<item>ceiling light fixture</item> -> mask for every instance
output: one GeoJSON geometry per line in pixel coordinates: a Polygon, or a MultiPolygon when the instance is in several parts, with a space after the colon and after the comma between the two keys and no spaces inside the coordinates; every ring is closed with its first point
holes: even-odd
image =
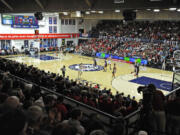
{"type": "Polygon", "coordinates": [[[85,14],[90,14],[90,11],[86,11],[85,14]]]}
{"type": "Polygon", "coordinates": [[[156,12],[160,12],[160,9],[155,9],[152,11],[156,12]]]}
{"type": "Polygon", "coordinates": [[[68,15],[68,12],[63,12],[63,15],[68,15]]]}
{"type": "Polygon", "coordinates": [[[170,11],[174,11],[178,8],[169,8],[170,11]]]}
{"type": "Polygon", "coordinates": [[[99,14],[103,14],[105,12],[101,11],[98,11],[99,14]]]}
{"type": "Polygon", "coordinates": [[[90,12],[95,13],[97,12],[93,10],[90,12]]]}
{"type": "Polygon", "coordinates": [[[138,12],[137,8],[135,11],[134,9],[134,12],[138,12]]]}
{"type": "Polygon", "coordinates": [[[121,11],[117,9],[117,10],[114,11],[117,13],[119,13],[121,11]]]}
{"type": "Polygon", "coordinates": [[[76,17],[81,17],[81,11],[76,11],[76,17]]]}
{"type": "Polygon", "coordinates": [[[180,12],[180,9],[177,9],[178,12],[180,12]]]}

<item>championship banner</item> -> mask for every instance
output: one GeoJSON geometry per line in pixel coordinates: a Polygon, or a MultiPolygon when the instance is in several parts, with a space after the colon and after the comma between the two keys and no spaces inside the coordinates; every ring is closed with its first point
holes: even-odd
{"type": "Polygon", "coordinates": [[[62,39],[67,38],[74,38],[79,37],[79,33],[68,33],[66,34],[38,34],[40,35],[32,34],[0,34],[0,40],[12,40],[27,39],[53,39],[64,38],[62,39]]]}

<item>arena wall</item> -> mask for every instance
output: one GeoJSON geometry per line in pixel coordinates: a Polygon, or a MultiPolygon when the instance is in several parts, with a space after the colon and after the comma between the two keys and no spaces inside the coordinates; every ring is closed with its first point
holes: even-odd
{"type": "MultiPolygon", "coordinates": [[[[139,20],[180,20],[180,13],[175,11],[161,11],[156,13],[152,11],[148,11],[144,10],[145,11],[137,11],[136,14],[136,19],[139,20]]],[[[95,14],[91,13],[90,15],[84,15],[84,19],[95,19],[100,20],[104,19],[109,20],[121,20],[123,19],[122,10],[120,13],[116,13],[111,11],[105,11],[104,14],[95,14]]]]}

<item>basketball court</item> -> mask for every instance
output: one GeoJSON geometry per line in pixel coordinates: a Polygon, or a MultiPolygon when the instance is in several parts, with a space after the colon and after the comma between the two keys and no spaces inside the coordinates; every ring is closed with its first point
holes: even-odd
{"type": "Polygon", "coordinates": [[[36,56],[8,56],[5,58],[9,59],[22,63],[36,67],[47,72],[50,71],[50,72],[62,74],[60,69],[65,65],[66,67],[66,76],[69,76],[69,78],[75,80],[78,78],[79,64],[82,63],[82,70],[83,72],[81,76],[79,81],[87,81],[91,84],[96,85],[94,84],[99,84],[102,90],[105,86],[107,89],[111,89],[112,93],[114,94],[117,92],[122,93],[122,92],[126,95],[130,94],[132,96],[136,96],[134,97],[138,100],[142,98],[142,94],[137,93],[137,88],[140,86],[146,85],[150,83],[151,83],[155,84],[157,88],[162,90],[164,94],[168,94],[171,89],[171,84],[173,77],[173,72],[160,70],[158,69],[150,68],[143,66],[140,67],[140,71],[139,76],[137,79],[133,74],[130,73],[134,70],[134,66],[131,64],[119,62],[111,61],[111,67],[112,69],[114,63],[116,63],[117,69],[116,76],[113,80],[112,75],[112,71],[108,66],[107,71],[108,72],[104,72],[103,68],[104,64],[104,59],[100,59],[96,58],[97,60],[97,65],[99,66],[94,67],[93,64],[93,58],[91,57],[82,56],[77,54],[66,54],[66,57],[62,54],[56,53],[52,52],[54,53],[46,53],[40,54],[36,56]]]}

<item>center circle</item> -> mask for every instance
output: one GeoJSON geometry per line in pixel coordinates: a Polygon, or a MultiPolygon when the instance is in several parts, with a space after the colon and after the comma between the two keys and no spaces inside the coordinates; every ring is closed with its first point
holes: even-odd
{"type": "Polygon", "coordinates": [[[68,67],[72,70],[81,71],[99,71],[104,69],[104,67],[99,65],[94,66],[93,64],[81,64],[81,68],[80,69],[80,64],[73,64],[75,65],[71,65],[68,67]]]}

